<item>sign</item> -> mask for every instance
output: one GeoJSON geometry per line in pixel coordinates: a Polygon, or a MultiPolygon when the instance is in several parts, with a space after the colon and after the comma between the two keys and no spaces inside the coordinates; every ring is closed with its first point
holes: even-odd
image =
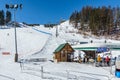
{"type": "Polygon", "coordinates": [[[102,53],[100,52],[105,52],[109,51],[109,48],[105,47],[101,47],[97,48],[97,51],[96,52],[102,53]]]}
{"type": "Polygon", "coordinates": [[[10,55],[10,52],[2,52],[3,55],[10,55]]]}

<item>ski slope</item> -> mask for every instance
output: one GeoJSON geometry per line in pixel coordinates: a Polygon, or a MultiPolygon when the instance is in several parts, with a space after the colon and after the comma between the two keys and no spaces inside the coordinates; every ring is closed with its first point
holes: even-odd
{"type": "MultiPolygon", "coordinates": [[[[111,67],[95,67],[94,64],[82,64],[71,62],[72,63],[67,62],[55,63],[49,61],[53,59],[53,53],[56,48],[61,44],[66,42],[68,40],[73,40],[86,41],[90,42],[92,40],[91,39],[95,42],[104,42],[105,39],[97,39],[94,37],[88,37],[87,39],[81,34],[76,34],[77,30],[72,27],[73,26],[69,24],[69,21],[67,21],[57,26],[58,28],[59,35],[57,38],[55,35],[56,31],[56,27],[52,28],[45,28],[43,25],[34,27],[36,30],[30,27],[22,28],[17,28],[17,33],[18,51],[19,59],[27,60],[32,59],[44,58],[48,60],[44,62],[28,62],[20,64],[21,63],[15,63],[14,60],[15,51],[14,36],[14,30],[13,28],[7,29],[0,29],[0,73],[0,80],[119,80],[119,78],[116,78],[114,74],[115,70],[114,71],[115,67],[113,65],[112,70],[111,67]],[[1,54],[4,52],[10,52],[10,55],[5,55],[1,54]],[[43,67],[43,78],[42,76],[42,72],[41,74],[42,68],[40,67],[43,67]],[[112,73],[111,75],[110,70],[112,73]],[[73,33],[68,33],[71,32],[73,33]]],[[[112,42],[119,43],[119,41],[110,40],[106,40],[112,42]]],[[[119,55],[117,51],[116,56],[119,55]]]]}

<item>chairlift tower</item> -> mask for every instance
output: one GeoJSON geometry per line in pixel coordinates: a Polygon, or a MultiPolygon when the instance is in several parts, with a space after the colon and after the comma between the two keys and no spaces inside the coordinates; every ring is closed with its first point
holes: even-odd
{"type": "Polygon", "coordinates": [[[58,24],[56,27],[56,37],[58,37],[58,24]]]}

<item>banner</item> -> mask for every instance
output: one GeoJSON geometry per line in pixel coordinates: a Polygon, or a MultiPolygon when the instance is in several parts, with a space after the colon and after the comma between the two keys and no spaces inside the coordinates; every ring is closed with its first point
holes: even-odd
{"type": "Polygon", "coordinates": [[[95,51],[99,53],[104,52],[108,52],[109,50],[109,48],[105,47],[101,47],[97,48],[97,51],[95,51]]]}

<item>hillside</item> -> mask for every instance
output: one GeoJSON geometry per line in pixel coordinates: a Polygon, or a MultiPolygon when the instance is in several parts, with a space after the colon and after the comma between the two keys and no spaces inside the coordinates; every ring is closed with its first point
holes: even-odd
{"type": "MultiPolygon", "coordinates": [[[[95,67],[94,64],[83,64],[71,62],[72,63],[67,62],[55,63],[49,61],[53,59],[53,53],[56,48],[61,44],[67,42],[79,42],[77,43],[72,43],[75,44],[79,44],[80,41],[86,41],[90,43],[91,39],[94,42],[100,43],[101,42],[103,43],[105,39],[104,38],[98,39],[96,37],[92,36],[87,36],[85,39],[83,34],[77,34],[77,30],[73,28],[73,26],[69,24],[69,21],[67,21],[55,27],[51,28],[46,28],[42,25],[34,27],[35,28],[29,26],[21,28],[17,28],[17,35],[18,49],[19,59],[23,59],[23,63],[15,63],[14,60],[15,49],[14,42],[14,28],[6,29],[0,29],[1,38],[0,41],[0,79],[5,80],[34,80],[32,79],[37,80],[65,80],[69,78],[70,78],[73,80],[109,80],[107,79],[115,80],[119,79],[114,76],[114,65],[112,68],[112,76],[110,73],[110,67],[95,67]],[[39,58],[43,58],[48,59],[44,62],[32,62],[25,61],[24,63],[24,60],[37,59],[39,58]],[[5,55],[1,54],[4,52],[10,52],[10,55],[5,55]],[[56,27],[58,27],[58,35],[56,38],[56,27]],[[44,72],[43,74],[44,78],[40,77],[42,76],[42,65],[43,67],[44,72]]],[[[119,41],[114,41],[109,39],[106,41],[110,42],[114,42],[119,43],[119,41]]]]}

